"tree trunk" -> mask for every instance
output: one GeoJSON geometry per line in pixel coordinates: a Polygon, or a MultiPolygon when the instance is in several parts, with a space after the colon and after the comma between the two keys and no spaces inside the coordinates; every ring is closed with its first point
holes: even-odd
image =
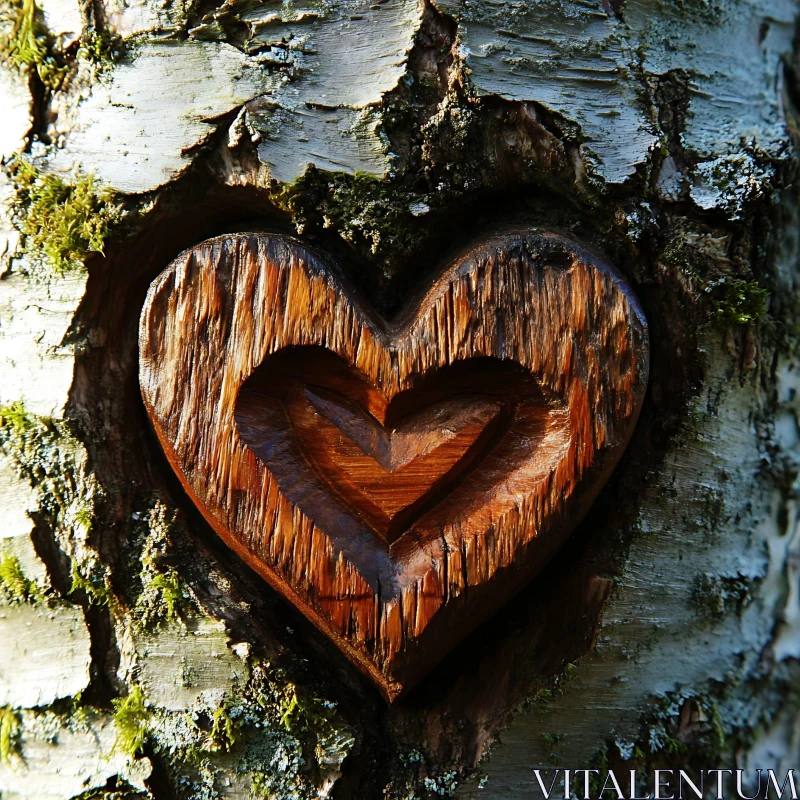
{"type": "Polygon", "coordinates": [[[253,4],[245,0],[177,4],[113,0],[11,0],[0,16],[3,25],[0,334],[0,794],[1,798],[510,798],[539,796],[533,768],[666,769],[734,768],[785,771],[800,758],[800,552],[796,483],[800,472],[797,133],[800,86],[793,45],[800,6],[792,0],[539,0],[529,3],[466,0],[253,4]],[[388,319],[435,282],[450,252],[510,227],[556,233],[599,254],[629,281],[648,319],[651,351],[649,384],[637,427],[617,468],[582,522],[539,576],[434,667],[412,692],[390,705],[330,641],[223,544],[181,487],[153,431],[139,389],[139,319],[150,283],[185,249],[217,235],[259,230],[291,236],[334,258],[377,313],[388,319]]]}

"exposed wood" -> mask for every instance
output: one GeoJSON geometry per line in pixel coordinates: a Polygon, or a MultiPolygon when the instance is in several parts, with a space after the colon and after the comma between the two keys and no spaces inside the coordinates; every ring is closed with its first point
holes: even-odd
{"type": "MultiPolygon", "coordinates": [[[[296,455],[313,469],[314,478],[303,483],[312,487],[318,479],[329,486],[329,493],[339,498],[381,537],[392,542],[410,526],[409,514],[416,518],[438,501],[463,471],[483,455],[482,441],[490,431],[490,423],[497,419],[500,408],[483,398],[457,398],[423,410],[402,420],[396,428],[387,426],[385,414],[379,420],[342,395],[317,387],[311,389],[300,386],[299,398],[290,398],[284,407],[270,395],[250,395],[237,408],[236,418],[244,441],[268,466],[289,498],[298,497],[297,501],[314,518],[313,504],[306,505],[294,484],[298,470],[309,474],[295,456],[292,461],[280,457],[286,454],[274,446],[277,437],[290,448],[294,438],[296,455]]],[[[369,386],[371,394],[385,406],[383,395],[369,386]]],[[[302,366],[307,359],[298,353],[294,356],[302,366]]]]}
{"type": "Polygon", "coordinates": [[[648,345],[645,317],[620,276],[593,255],[559,236],[511,230],[457,256],[422,299],[389,324],[368,311],[332,265],[292,240],[258,234],[222,237],[197,246],[177,259],[152,285],[142,314],[140,379],[145,403],[164,450],[191,497],[224,540],[323,630],[377,683],[390,701],[409,688],[456,643],[535,575],[582,517],[617,462],[635,425],[647,381],[648,345]]]}

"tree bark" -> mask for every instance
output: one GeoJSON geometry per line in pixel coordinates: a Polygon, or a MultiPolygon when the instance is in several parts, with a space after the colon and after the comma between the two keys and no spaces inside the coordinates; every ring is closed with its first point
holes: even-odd
{"type": "Polygon", "coordinates": [[[588,0],[487,4],[472,0],[250,4],[45,0],[9,5],[2,14],[0,244],[0,618],[0,797],[7,798],[511,798],[537,796],[533,768],[706,768],[789,769],[800,757],[800,595],[798,591],[798,257],[796,1],[792,0],[588,0]],[[582,523],[533,582],[451,652],[408,696],[390,706],[327,639],[221,542],[181,488],[148,421],[139,388],[138,321],[150,283],[186,248],[226,232],[265,231],[293,236],[336,259],[378,313],[388,318],[435,281],[450,252],[511,225],[558,234],[600,253],[624,275],[642,303],[651,335],[650,381],[638,425],[619,465],[582,523]]]}

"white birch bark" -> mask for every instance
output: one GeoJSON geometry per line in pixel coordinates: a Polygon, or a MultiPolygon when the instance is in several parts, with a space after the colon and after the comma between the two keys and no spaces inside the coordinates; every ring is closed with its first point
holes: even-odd
{"type": "Polygon", "coordinates": [[[797,480],[800,455],[800,369],[797,359],[798,220],[794,40],[800,6],[793,0],[503,0],[274,2],[164,3],[153,0],[42,1],[51,52],[70,72],[59,91],[45,91],[33,68],[6,62],[0,71],[2,177],[0,188],[0,407],[25,408],[18,425],[0,411],[0,555],[29,581],[21,597],[7,586],[0,600],[0,714],[7,714],[7,752],[0,762],[0,798],[37,800],[84,797],[424,797],[531,797],[533,766],[627,763],[790,768],[800,759],[800,608],[797,480]],[[217,546],[174,485],[151,446],[131,375],[137,303],[160,258],[225,227],[274,223],[354,251],[358,274],[383,299],[419,276],[402,243],[444,220],[455,246],[471,238],[448,208],[471,208],[469,221],[494,211],[478,192],[514,199],[513,214],[573,232],[610,254],[643,295],[655,343],[651,403],[607,501],[578,534],[577,543],[540,581],[555,588],[586,565],[583,634],[536,642],[537,631],[554,632],[556,611],[533,589],[502,616],[495,639],[474,638],[415,701],[390,711],[316,633],[217,546]],[[27,208],[14,191],[14,164],[21,152],[42,172],[72,183],[89,172],[125,211],[102,257],[87,254],[87,268],[54,275],[23,229],[27,208]],[[732,301],[739,325],[716,307],[728,289],[757,281],[771,292],[768,318],[750,320],[746,300],[732,301]],[[122,59],[96,65],[77,47],[101,29],[119,35],[122,59]],[[131,724],[143,741],[126,749],[124,714],[114,708],[138,686],[144,699],[131,724]],[[317,192],[300,211],[285,198],[311,190],[317,192]]]}

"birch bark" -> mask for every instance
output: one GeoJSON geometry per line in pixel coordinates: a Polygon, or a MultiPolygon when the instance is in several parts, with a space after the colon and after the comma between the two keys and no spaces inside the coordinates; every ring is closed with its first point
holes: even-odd
{"type": "Polygon", "coordinates": [[[529,797],[536,787],[531,767],[724,767],[789,769],[800,757],[799,423],[797,123],[796,0],[437,0],[267,0],[90,0],[5,0],[0,78],[0,374],[0,797],[5,798],[296,798],[529,797]],[[380,312],[389,315],[430,275],[449,248],[512,221],[563,232],[602,251],[633,283],[648,315],[653,351],[649,394],[632,444],[590,515],[539,579],[446,660],[408,700],[390,709],[323,637],[221,546],[182,493],[148,429],[136,381],[138,316],[148,284],[181,249],[225,231],[263,229],[293,233],[340,258],[380,312]]]}

